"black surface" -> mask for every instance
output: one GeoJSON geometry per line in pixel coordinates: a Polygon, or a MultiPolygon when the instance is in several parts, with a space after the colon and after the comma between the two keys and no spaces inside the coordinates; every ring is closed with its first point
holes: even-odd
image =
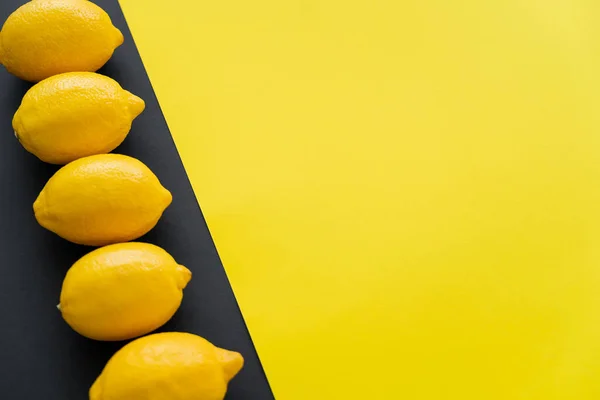
{"type": "MultiPolygon", "coordinates": [[[[58,168],[43,163],[23,149],[13,135],[11,124],[12,117],[29,85],[0,68],[0,365],[0,400],[83,400],[88,398],[88,390],[107,361],[124,343],[105,343],[92,341],[78,335],[64,322],[56,308],[64,275],[71,264],[91,249],[71,244],[39,226],[33,217],[32,204],[47,180],[58,168]]],[[[109,13],[114,23],[125,34],[125,41],[101,72],[119,81],[124,88],[142,97],[146,102],[146,111],[135,120],[130,136],[115,152],[134,156],[148,165],[171,192],[174,199],[156,228],[141,240],[160,245],[173,255],[177,261],[193,271],[193,279],[185,290],[182,307],[171,321],[159,331],[185,331],[201,335],[219,346],[241,352],[247,361],[244,369],[230,384],[228,400],[264,400],[273,398],[235,299],[180,159],[121,11],[116,0],[96,1],[109,13]]],[[[1,0],[0,5],[0,22],[4,21],[10,13],[23,4],[23,0],[1,0]]]]}

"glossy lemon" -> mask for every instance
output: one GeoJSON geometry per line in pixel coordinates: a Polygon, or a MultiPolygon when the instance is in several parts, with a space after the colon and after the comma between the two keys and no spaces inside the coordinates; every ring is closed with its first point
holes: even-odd
{"type": "Polygon", "coordinates": [[[97,246],[134,240],[145,234],[153,228],[172,199],[170,192],[162,186],[158,179],[147,166],[140,161],[131,157],[115,154],[101,154],[82,158],[68,164],[57,171],[44,187],[33,206],[37,221],[45,228],[72,242],[85,245],[97,246]]]}
{"type": "Polygon", "coordinates": [[[86,0],[33,0],[23,5],[8,17],[0,33],[0,63],[4,65],[9,72],[25,80],[36,82],[57,74],[76,71],[95,71],[102,67],[111,57],[115,49],[123,43],[124,39],[122,34],[112,23],[107,13],[94,3],[86,0]]]}
{"type": "Polygon", "coordinates": [[[111,78],[91,72],[73,72],[58,75],[48,78],[33,86],[25,95],[19,108],[13,117],[13,128],[18,139],[25,148],[43,161],[55,164],[65,164],[82,157],[110,152],[123,142],[131,128],[132,121],[144,110],[145,104],[142,99],[125,90],[111,78]]]}
{"type": "Polygon", "coordinates": [[[181,304],[184,289],[190,280],[192,275],[188,269],[178,264],[164,249],[148,243],[131,242],[106,246],[91,252],[80,259],[69,269],[62,286],[59,308],[65,321],[77,332],[91,339],[106,341],[125,340],[149,333],[166,323],[175,313],[181,304]]]}
{"type": "Polygon", "coordinates": [[[224,400],[228,382],[239,372],[243,365],[243,358],[239,353],[218,348],[199,336],[186,333],[171,332],[151,335],[135,340],[124,347],[112,357],[90,390],[90,400],[224,400]]]}

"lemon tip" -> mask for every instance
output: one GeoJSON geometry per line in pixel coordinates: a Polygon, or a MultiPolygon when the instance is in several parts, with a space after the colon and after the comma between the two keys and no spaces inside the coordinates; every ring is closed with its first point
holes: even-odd
{"type": "Polygon", "coordinates": [[[172,203],[173,199],[172,193],[167,189],[163,187],[162,186],[163,192],[164,201],[165,205],[165,209],[172,203]]]}
{"type": "Polygon", "coordinates": [[[44,198],[44,193],[43,190],[33,204],[33,207],[34,215],[39,224],[45,227],[46,225],[46,212],[44,198]]]}
{"type": "Polygon", "coordinates": [[[34,202],[33,205],[33,209],[36,216],[37,218],[38,214],[41,214],[42,208],[42,194],[40,194],[34,202]]]}
{"type": "Polygon", "coordinates": [[[144,111],[145,107],[145,101],[139,97],[127,91],[125,91],[126,97],[128,103],[129,109],[133,117],[134,118],[141,114],[144,111]]]}
{"type": "Polygon", "coordinates": [[[119,47],[120,46],[124,43],[124,36],[122,33],[118,28],[114,27],[115,41],[115,48],[119,47]]]}
{"type": "Polygon", "coordinates": [[[217,348],[217,354],[219,362],[223,369],[225,376],[226,380],[229,381],[235,377],[243,367],[244,363],[244,359],[242,355],[237,352],[219,348],[217,348]]]}
{"type": "Polygon", "coordinates": [[[2,33],[0,30],[0,65],[4,65],[4,47],[2,41],[2,33]]]}
{"type": "Polygon", "coordinates": [[[13,116],[12,121],[12,125],[13,129],[15,132],[15,134],[18,134],[18,131],[22,130],[22,123],[20,113],[20,107],[19,107],[13,116]]]}
{"type": "Polygon", "coordinates": [[[192,273],[189,269],[182,265],[178,264],[176,268],[177,271],[179,275],[178,278],[179,288],[184,289],[191,280],[192,278],[192,273]]]}

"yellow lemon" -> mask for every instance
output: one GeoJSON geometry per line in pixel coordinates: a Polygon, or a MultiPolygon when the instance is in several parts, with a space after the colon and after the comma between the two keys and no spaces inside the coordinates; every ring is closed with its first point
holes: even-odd
{"type": "Polygon", "coordinates": [[[221,400],[225,397],[228,382],[239,372],[243,365],[243,358],[239,353],[218,348],[199,336],[185,333],[170,332],[151,335],[135,340],[124,347],[112,357],[90,390],[90,400],[221,400]]]}
{"type": "Polygon", "coordinates": [[[191,279],[191,271],[179,264],[162,248],[146,243],[132,242],[111,245],[95,250],[78,260],[69,270],[65,278],[62,288],[59,308],[65,321],[76,331],[82,335],[92,339],[106,341],[125,340],[149,333],[163,325],[175,314],[181,303],[183,295],[183,290],[191,279]]]}
{"type": "Polygon", "coordinates": [[[148,167],[138,160],[127,156],[115,154],[104,154],[85,157],[67,164],[54,174],[42,190],[33,207],[37,221],[45,228],[72,242],[85,245],[97,246],[134,240],[151,230],[156,224],[172,200],[170,192],[163,187],[157,178],[148,167]]]}
{"type": "Polygon", "coordinates": [[[123,34],[113,25],[107,13],[92,2],[85,0],[33,0],[22,6],[9,16],[0,33],[0,63],[4,65],[9,72],[25,80],[36,82],[57,74],[76,71],[95,71],[102,67],[111,57],[115,49],[124,42],[123,34]]]}
{"type": "Polygon", "coordinates": [[[13,128],[18,139],[25,148],[43,161],[55,164],[65,164],[82,157],[110,152],[123,142],[130,130],[132,122],[144,109],[145,105],[142,99],[121,88],[119,84],[111,78],[91,72],[73,72],[58,75],[48,78],[33,86],[25,95],[19,108],[13,117],[13,128]]]}

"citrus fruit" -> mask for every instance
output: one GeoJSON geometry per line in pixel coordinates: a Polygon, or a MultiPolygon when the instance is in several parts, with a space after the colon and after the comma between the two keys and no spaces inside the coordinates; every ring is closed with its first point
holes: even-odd
{"type": "Polygon", "coordinates": [[[71,72],[57,75],[44,80],[33,86],[25,95],[19,108],[13,117],[13,128],[18,139],[25,148],[43,161],[55,164],[65,164],[82,157],[110,152],[123,142],[130,130],[132,122],[144,109],[145,105],[143,100],[127,91],[111,78],[91,72],[71,72]]]}
{"type": "Polygon", "coordinates": [[[90,390],[90,400],[130,400],[134,399],[155,400],[223,400],[227,391],[228,382],[239,372],[243,365],[243,358],[239,353],[218,348],[199,336],[186,333],[170,332],[151,335],[135,340],[124,347],[112,357],[90,390]]]}
{"type": "Polygon", "coordinates": [[[131,242],[106,246],[95,250],[81,258],[69,269],[62,286],[59,308],[65,321],[77,332],[91,339],[106,341],[125,340],[149,333],[163,325],[175,314],[181,303],[183,296],[183,290],[191,279],[191,271],[179,264],[166,251],[159,247],[148,243],[131,242]]]}
{"type": "Polygon", "coordinates": [[[116,154],[101,154],[82,158],[68,164],[57,171],[46,184],[33,206],[37,221],[45,228],[72,242],[85,245],[97,246],[134,240],[151,230],[156,224],[172,200],[170,192],[162,186],[158,179],[147,166],[135,158],[116,154]]]}
{"type": "Polygon", "coordinates": [[[123,43],[124,39],[122,34],[112,23],[108,14],[95,4],[86,0],[33,0],[23,5],[8,17],[0,33],[0,62],[11,73],[25,80],[36,82],[60,73],[78,71],[95,71],[102,67],[111,57],[115,49],[123,43]]]}

